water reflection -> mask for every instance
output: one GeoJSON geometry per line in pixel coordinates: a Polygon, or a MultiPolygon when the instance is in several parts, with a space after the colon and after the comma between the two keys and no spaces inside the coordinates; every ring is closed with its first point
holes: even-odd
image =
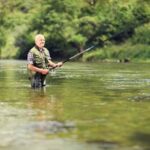
{"type": "Polygon", "coordinates": [[[44,134],[48,134],[65,133],[71,131],[71,129],[75,128],[75,126],[73,122],[67,121],[59,120],[59,116],[62,116],[63,112],[63,105],[61,101],[57,100],[57,99],[54,95],[46,93],[46,87],[44,88],[31,90],[30,95],[29,103],[28,104],[28,108],[33,109],[31,110],[37,113],[33,116],[32,117],[31,121],[28,123],[28,127],[27,127],[30,131],[39,132],[44,134]]]}
{"type": "Polygon", "coordinates": [[[46,90],[46,86],[45,88],[39,89],[31,89],[31,92],[29,92],[29,103],[28,105],[31,109],[36,110],[37,114],[37,116],[35,116],[37,120],[42,120],[53,119],[57,119],[57,115],[61,114],[63,110],[63,106],[60,100],[59,102],[56,97],[52,94],[47,95],[46,90]],[[56,108],[60,107],[59,108],[59,109],[56,108]]]}
{"type": "Polygon", "coordinates": [[[0,149],[10,150],[41,149],[45,150],[50,149],[62,150],[62,146],[65,150],[125,150],[145,150],[144,148],[149,146],[146,141],[144,144],[144,139],[149,140],[150,123],[149,120],[150,107],[149,102],[150,98],[149,93],[150,82],[149,81],[149,64],[126,64],[86,64],[76,63],[66,64],[63,69],[57,70],[55,74],[51,77],[48,77],[48,86],[43,89],[31,89],[30,84],[27,78],[26,69],[26,63],[19,61],[11,61],[6,63],[4,62],[1,64],[0,77],[0,149]]]}

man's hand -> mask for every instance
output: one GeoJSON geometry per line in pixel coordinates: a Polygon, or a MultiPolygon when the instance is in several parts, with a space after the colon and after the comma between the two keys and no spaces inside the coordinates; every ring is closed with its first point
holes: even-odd
{"type": "Polygon", "coordinates": [[[49,66],[53,67],[51,68],[61,67],[63,64],[63,62],[61,62],[55,63],[50,60],[49,61],[49,66]]]}
{"type": "Polygon", "coordinates": [[[57,67],[61,67],[63,64],[63,62],[59,62],[55,65],[57,65],[57,67]]]}
{"type": "Polygon", "coordinates": [[[49,71],[48,69],[41,69],[40,72],[41,74],[46,75],[50,72],[49,71]]]}
{"type": "Polygon", "coordinates": [[[61,62],[57,62],[59,63],[54,63],[52,66],[52,68],[55,68],[60,67],[64,64],[61,62]]]}

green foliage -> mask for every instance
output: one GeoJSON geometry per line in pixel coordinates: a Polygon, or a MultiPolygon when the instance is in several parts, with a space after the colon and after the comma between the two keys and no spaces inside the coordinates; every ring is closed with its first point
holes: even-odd
{"type": "Polygon", "coordinates": [[[17,54],[17,58],[27,59],[25,58],[27,58],[27,54],[28,52],[32,47],[34,43],[34,39],[33,39],[32,35],[28,34],[24,35],[23,35],[19,38],[18,39],[15,43],[15,44],[17,47],[21,47],[22,48],[21,51],[20,50],[17,54]]]}
{"type": "Polygon", "coordinates": [[[70,43],[71,43],[77,47],[78,48],[79,48],[85,45],[86,39],[86,37],[85,37],[80,34],[77,34],[71,37],[73,38],[70,39],[70,43]]]}
{"type": "MultiPolygon", "coordinates": [[[[3,1],[0,1],[0,23],[2,27],[0,29],[2,36],[7,38],[1,38],[0,41],[1,45],[0,46],[5,48],[5,41],[8,41],[10,35],[15,39],[14,45],[13,46],[18,48],[18,52],[17,57],[21,58],[25,58],[28,51],[30,47],[34,45],[34,37],[37,33],[41,33],[45,35],[46,39],[46,46],[51,52],[53,56],[53,54],[58,57],[66,56],[71,53],[74,53],[75,49],[82,50],[89,45],[108,39],[112,39],[109,42],[121,44],[121,43],[125,42],[132,37],[132,41],[134,44],[141,43],[145,44],[149,44],[149,29],[150,13],[149,0],[128,0],[124,1],[116,0],[72,0],[74,1],[66,0],[28,0],[24,1],[20,0],[13,0],[11,1],[7,0],[3,1]],[[11,31],[12,35],[5,34],[8,30],[11,31]]],[[[12,46],[10,44],[10,49],[12,46]]]]}
{"type": "Polygon", "coordinates": [[[89,52],[89,53],[84,55],[82,59],[84,61],[102,61],[107,59],[108,57],[107,52],[102,50],[103,49],[98,49],[100,50],[97,50],[93,52],[89,52]]]}
{"type": "Polygon", "coordinates": [[[3,31],[6,31],[2,28],[0,28],[0,50],[1,48],[1,47],[5,45],[6,42],[5,37],[5,32],[3,31]]]}
{"type": "Polygon", "coordinates": [[[86,61],[104,61],[102,60],[109,61],[113,61],[124,62],[125,60],[134,61],[140,59],[138,60],[142,60],[147,61],[150,57],[150,49],[149,45],[141,44],[132,45],[132,43],[128,42],[127,43],[119,45],[109,46],[106,47],[101,49],[97,49],[96,51],[90,52],[84,55],[83,60],[86,61]]]}
{"type": "Polygon", "coordinates": [[[5,22],[5,15],[6,15],[5,11],[3,11],[2,7],[3,9],[3,5],[2,4],[4,3],[0,2],[0,57],[1,59],[2,51],[3,50],[1,50],[3,46],[4,46],[6,41],[5,34],[5,28],[4,30],[5,22]]]}
{"type": "Polygon", "coordinates": [[[139,43],[144,44],[150,44],[150,23],[149,23],[147,24],[146,24],[143,26],[136,28],[135,33],[132,39],[133,44],[139,43]]]}

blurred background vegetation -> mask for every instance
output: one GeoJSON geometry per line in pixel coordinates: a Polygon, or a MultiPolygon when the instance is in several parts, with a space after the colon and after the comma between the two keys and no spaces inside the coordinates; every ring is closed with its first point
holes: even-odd
{"type": "Polygon", "coordinates": [[[24,0],[26,1],[18,0],[0,0],[0,59],[26,59],[28,51],[34,46],[34,36],[38,33],[44,34],[46,38],[46,46],[50,51],[52,58],[57,59],[64,59],[76,53],[81,51],[94,44],[99,44],[96,49],[85,54],[82,58],[85,61],[107,61],[114,60],[121,61],[132,60],[141,61],[139,60],[150,61],[150,0],[24,0]],[[105,43],[101,41],[108,39],[105,43]]]}

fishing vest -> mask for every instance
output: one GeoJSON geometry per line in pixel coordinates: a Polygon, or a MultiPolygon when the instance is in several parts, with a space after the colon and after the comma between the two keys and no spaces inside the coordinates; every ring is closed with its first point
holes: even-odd
{"type": "Polygon", "coordinates": [[[43,68],[44,69],[48,68],[48,61],[49,51],[45,48],[44,47],[42,53],[40,50],[39,51],[37,47],[33,47],[30,51],[33,55],[33,65],[39,68],[43,68]]]}

